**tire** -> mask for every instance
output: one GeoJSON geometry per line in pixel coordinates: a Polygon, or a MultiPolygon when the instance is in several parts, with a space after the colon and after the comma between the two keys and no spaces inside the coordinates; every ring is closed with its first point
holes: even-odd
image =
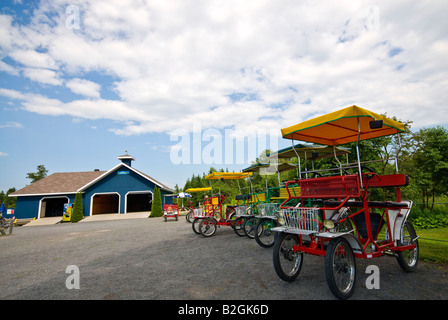
{"type": "Polygon", "coordinates": [[[230,223],[230,224],[233,229],[235,224],[236,218],[236,216],[234,211],[230,213],[226,221],[230,223]]]}
{"type": "Polygon", "coordinates": [[[352,248],[346,239],[340,237],[332,240],[328,245],[325,257],[325,273],[328,286],[333,295],[339,299],[348,299],[353,293],[355,287],[356,277],[356,264],[352,248]]]}
{"type": "Polygon", "coordinates": [[[192,230],[193,228],[194,233],[199,234],[200,234],[199,227],[199,223],[201,222],[202,218],[195,218],[193,221],[192,226],[192,230]]]}
{"type": "Polygon", "coordinates": [[[404,245],[415,244],[416,248],[406,251],[397,251],[397,255],[396,258],[398,263],[402,269],[406,272],[413,272],[416,268],[418,263],[419,253],[419,246],[415,229],[410,221],[406,221],[403,226],[400,237],[401,240],[399,241],[398,245],[404,245]]]}
{"type": "Polygon", "coordinates": [[[192,221],[193,221],[191,217],[192,213],[192,211],[189,211],[186,215],[185,217],[187,222],[192,223],[192,221]]]}
{"type": "Polygon", "coordinates": [[[251,239],[254,239],[255,237],[256,226],[258,221],[256,220],[259,220],[255,217],[248,217],[244,223],[243,228],[245,235],[251,239]]]}
{"type": "Polygon", "coordinates": [[[215,220],[212,218],[201,219],[203,220],[200,222],[199,223],[199,231],[202,236],[206,237],[210,237],[214,235],[217,229],[217,226],[215,220]]]}
{"type": "Polygon", "coordinates": [[[301,270],[303,263],[303,252],[293,252],[293,245],[299,245],[299,240],[297,235],[286,233],[280,233],[276,238],[274,245],[273,252],[273,260],[274,268],[278,276],[284,281],[291,282],[295,280],[299,274],[301,270]]]}
{"type": "Polygon", "coordinates": [[[245,218],[244,217],[240,217],[236,219],[234,224],[233,227],[234,230],[237,235],[242,237],[246,235],[243,228],[245,220],[245,218]]]}
{"type": "Polygon", "coordinates": [[[260,219],[257,224],[255,230],[255,239],[258,244],[262,247],[267,248],[271,247],[274,245],[277,234],[276,232],[271,231],[271,229],[277,226],[277,222],[275,220],[271,219],[260,219]]]}

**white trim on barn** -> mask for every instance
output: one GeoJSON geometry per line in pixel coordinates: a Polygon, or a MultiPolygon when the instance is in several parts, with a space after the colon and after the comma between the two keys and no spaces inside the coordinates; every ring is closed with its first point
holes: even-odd
{"type": "Polygon", "coordinates": [[[90,201],[90,205],[89,216],[91,216],[93,215],[93,211],[94,203],[93,201],[95,196],[98,195],[118,195],[118,210],[117,214],[120,214],[120,210],[121,198],[120,194],[117,192],[99,192],[101,193],[96,193],[92,194],[90,201]]]}
{"type": "Polygon", "coordinates": [[[151,182],[156,185],[161,189],[165,191],[172,192],[172,190],[162,185],[158,182],[143,174],[137,170],[129,166],[124,163],[121,163],[116,166],[103,174],[77,190],[79,192],[81,192],[88,188],[112,173],[120,167],[123,166],[130,170],[131,170],[145,179],[151,182]]]}
{"type": "MultiPolygon", "coordinates": [[[[125,207],[124,205],[125,213],[124,211],[125,215],[127,213],[128,201],[128,195],[133,194],[145,194],[150,193],[151,195],[151,199],[153,199],[153,192],[149,190],[145,190],[141,191],[130,191],[126,193],[125,198],[125,207]]],[[[151,201],[152,203],[152,200],[151,201]]]]}
{"type": "Polygon", "coordinates": [[[37,219],[41,218],[42,208],[42,204],[43,200],[52,199],[66,198],[67,199],[67,203],[71,202],[70,201],[69,197],[65,196],[53,196],[51,197],[43,197],[39,200],[38,213],[37,219]]]}

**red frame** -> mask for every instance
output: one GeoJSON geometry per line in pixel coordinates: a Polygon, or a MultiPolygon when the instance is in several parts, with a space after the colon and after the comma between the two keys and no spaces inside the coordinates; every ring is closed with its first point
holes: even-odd
{"type": "Polygon", "coordinates": [[[164,217],[178,217],[179,215],[179,208],[178,204],[164,204],[163,207],[163,211],[164,217]]]}
{"type": "MultiPolygon", "coordinates": [[[[390,209],[411,209],[401,204],[401,194],[400,187],[408,185],[408,175],[402,174],[385,175],[381,176],[374,173],[366,173],[362,175],[364,189],[361,189],[359,175],[351,175],[313,178],[287,182],[286,187],[290,184],[295,183],[299,183],[301,188],[301,196],[290,196],[290,198],[282,203],[281,208],[286,208],[284,205],[293,198],[302,199],[318,198],[337,199],[332,206],[329,201],[318,209],[323,210],[337,210],[343,207],[348,206],[362,208],[350,214],[348,218],[364,213],[367,232],[367,238],[363,238],[358,234],[357,238],[362,248],[362,253],[353,252],[356,258],[372,258],[384,255],[386,250],[397,251],[407,251],[415,248],[415,245],[399,246],[395,245],[391,227],[395,225],[395,221],[390,221],[388,213],[390,209]],[[369,208],[378,208],[383,209],[382,218],[386,217],[387,228],[388,232],[388,240],[376,241],[372,233],[369,208]],[[396,187],[396,202],[380,202],[368,201],[367,194],[369,187],[396,187]],[[367,253],[366,250],[369,245],[375,245],[376,251],[367,253]],[[362,197],[361,201],[349,201],[350,199],[362,197]]],[[[300,245],[293,245],[293,252],[303,252],[323,256],[326,254],[325,245],[331,238],[319,237],[311,235],[311,242],[305,246],[301,234],[299,234],[300,245]]],[[[319,222],[319,230],[323,225],[319,222]]],[[[358,232],[358,228],[354,222],[355,227],[358,232]]]]}

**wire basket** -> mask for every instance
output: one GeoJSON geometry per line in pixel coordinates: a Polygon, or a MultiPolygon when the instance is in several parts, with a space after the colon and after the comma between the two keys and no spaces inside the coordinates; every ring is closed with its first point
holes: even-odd
{"type": "Polygon", "coordinates": [[[270,217],[274,218],[277,217],[278,211],[278,209],[280,205],[279,203],[264,203],[258,205],[258,212],[261,216],[266,217],[270,217]]]}
{"type": "Polygon", "coordinates": [[[250,208],[246,205],[243,205],[235,207],[235,213],[237,217],[245,215],[247,215],[249,214],[249,210],[250,208]]]}
{"type": "Polygon", "coordinates": [[[203,209],[204,208],[196,208],[194,209],[193,210],[193,219],[196,218],[200,218],[205,217],[205,213],[203,209]]]}
{"type": "Polygon", "coordinates": [[[319,232],[320,230],[319,208],[290,208],[288,209],[283,209],[279,210],[280,217],[284,220],[284,226],[287,232],[295,233],[300,234],[310,234],[319,232]]]}

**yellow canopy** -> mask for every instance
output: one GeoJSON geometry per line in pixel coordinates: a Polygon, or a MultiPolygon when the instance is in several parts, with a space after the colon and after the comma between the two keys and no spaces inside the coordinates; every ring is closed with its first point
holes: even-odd
{"type": "Polygon", "coordinates": [[[190,188],[185,191],[186,192],[190,192],[188,193],[196,192],[209,191],[213,188],[209,187],[206,187],[202,188],[190,188]]]}
{"type": "Polygon", "coordinates": [[[243,179],[253,174],[250,172],[214,172],[204,177],[207,180],[218,180],[222,179],[227,180],[233,179],[231,180],[238,180],[243,179]]]}
{"type": "Polygon", "coordinates": [[[357,141],[358,137],[358,122],[359,120],[360,132],[359,140],[369,139],[404,132],[405,128],[403,124],[386,117],[353,105],[353,106],[305,121],[281,130],[283,138],[317,143],[332,146],[344,144],[357,141]],[[383,126],[379,128],[371,129],[370,124],[371,120],[383,120],[383,126]]]}

